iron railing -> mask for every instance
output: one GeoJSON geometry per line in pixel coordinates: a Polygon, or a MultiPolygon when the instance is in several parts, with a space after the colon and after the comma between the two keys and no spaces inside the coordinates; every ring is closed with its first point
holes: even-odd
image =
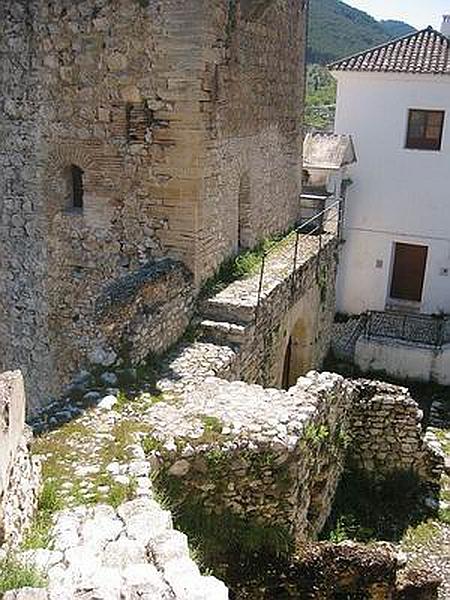
{"type": "Polygon", "coordinates": [[[255,310],[255,322],[259,321],[258,320],[263,292],[264,280],[267,268],[267,258],[271,255],[280,253],[283,246],[290,248],[289,240],[295,240],[293,254],[287,259],[292,263],[291,270],[291,299],[294,293],[296,277],[295,275],[300,257],[301,259],[302,240],[307,239],[309,240],[313,238],[318,240],[318,246],[319,254],[322,249],[323,239],[324,235],[334,235],[340,239],[342,234],[343,214],[343,198],[338,198],[322,211],[318,212],[313,216],[290,232],[287,236],[263,253],[262,258],[259,276],[259,280],[257,302],[255,310]]]}
{"type": "Polygon", "coordinates": [[[408,342],[440,348],[445,344],[450,343],[450,316],[436,316],[407,313],[394,312],[368,311],[365,327],[365,334],[367,338],[387,338],[400,340],[408,342]]]}

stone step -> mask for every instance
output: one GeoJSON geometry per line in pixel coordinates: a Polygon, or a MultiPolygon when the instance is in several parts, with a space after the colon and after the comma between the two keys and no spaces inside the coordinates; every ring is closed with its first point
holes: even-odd
{"type": "Polygon", "coordinates": [[[239,305],[224,301],[213,297],[203,303],[201,313],[204,318],[218,321],[234,323],[245,325],[250,323],[254,320],[255,314],[255,306],[240,304],[239,305]]]}
{"type": "Polygon", "coordinates": [[[249,327],[243,324],[226,321],[220,321],[204,318],[206,319],[201,320],[199,324],[200,329],[205,336],[211,339],[229,343],[233,343],[242,344],[249,333],[249,327]]]}

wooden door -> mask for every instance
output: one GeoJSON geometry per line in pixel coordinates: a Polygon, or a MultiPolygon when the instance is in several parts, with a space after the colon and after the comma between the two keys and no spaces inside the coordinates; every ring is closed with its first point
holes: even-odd
{"type": "Polygon", "coordinates": [[[283,370],[282,381],[282,389],[288,390],[290,386],[291,374],[292,349],[292,337],[290,337],[288,343],[285,355],[283,370]]]}
{"type": "Polygon", "coordinates": [[[420,302],[422,298],[424,280],[428,251],[428,247],[416,245],[400,243],[396,243],[390,295],[392,298],[410,301],[420,302]]]}

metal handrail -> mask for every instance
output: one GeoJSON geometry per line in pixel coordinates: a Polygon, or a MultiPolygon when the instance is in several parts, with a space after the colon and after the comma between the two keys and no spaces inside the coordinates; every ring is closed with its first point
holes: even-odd
{"type": "Polygon", "coordinates": [[[336,233],[339,237],[342,215],[340,209],[343,202],[343,198],[339,198],[324,209],[295,228],[285,237],[263,253],[261,263],[258,292],[257,304],[255,310],[255,324],[258,320],[260,309],[266,264],[266,260],[269,255],[279,250],[280,246],[286,244],[286,241],[295,236],[295,242],[291,280],[291,298],[294,291],[295,277],[295,273],[297,269],[298,256],[298,252],[300,245],[300,235],[307,237],[319,233],[319,248],[322,249],[323,219],[324,215],[337,208],[337,229],[336,233]],[[311,230],[309,226],[319,220],[319,224],[311,230]]]}
{"type": "Polygon", "coordinates": [[[440,348],[445,344],[450,343],[450,316],[418,315],[414,314],[390,311],[386,312],[380,311],[368,311],[367,316],[365,330],[365,335],[368,339],[373,338],[383,338],[396,339],[440,348]]]}

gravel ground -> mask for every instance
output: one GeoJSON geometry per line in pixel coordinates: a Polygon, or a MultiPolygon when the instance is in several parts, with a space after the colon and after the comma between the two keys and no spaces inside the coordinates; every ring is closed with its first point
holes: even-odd
{"type": "MultiPolygon", "coordinates": [[[[439,594],[439,600],[450,600],[450,477],[447,473],[442,479],[442,485],[439,518],[420,525],[412,530],[408,531],[402,543],[402,548],[408,555],[411,566],[429,569],[441,577],[443,581],[439,594]]],[[[430,425],[436,433],[450,464],[450,402],[448,398],[438,400],[431,406],[430,425]]]]}

